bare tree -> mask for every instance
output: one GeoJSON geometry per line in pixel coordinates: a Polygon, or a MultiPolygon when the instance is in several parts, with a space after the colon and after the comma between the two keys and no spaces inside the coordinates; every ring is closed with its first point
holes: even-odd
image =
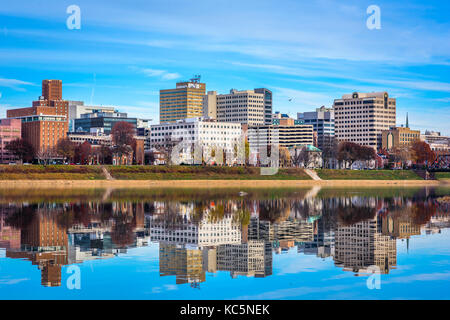
{"type": "Polygon", "coordinates": [[[58,155],[62,156],[64,161],[73,159],[75,155],[76,144],[69,139],[68,138],[64,138],[59,140],[56,147],[56,151],[58,155]]]}
{"type": "Polygon", "coordinates": [[[35,155],[35,151],[32,145],[27,141],[23,139],[18,139],[11,141],[7,144],[5,148],[21,161],[28,161],[26,162],[33,160],[33,159],[35,155]]]}
{"type": "Polygon", "coordinates": [[[131,123],[123,121],[115,123],[111,131],[113,146],[113,150],[114,154],[120,158],[124,155],[128,156],[132,150],[132,146],[134,142],[135,128],[131,123]]]}
{"type": "Polygon", "coordinates": [[[289,150],[285,147],[279,147],[279,156],[280,166],[283,167],[287,167],[290,165],[291,161],[291,156],[289,150]]]}
{"type": "Polygon", "coordinates": [[[303,147],[297,147],[294,149],[294,153],[292,157],[292,162],[294,166],[299,167],[301,166],[305,168],[309,166],[310,160],[310,154],[308,151],[306,146],[301,146],[303,147]]]}
{"type": "Polygon", "coordinates": [[[338,151],[338,144],[337,140],[333,137],[332,136],[328,136],[323,139],[322,150],[322,164],[323,168],[328,168],[330,165],[332,161],[337,159],[338,151]]]}

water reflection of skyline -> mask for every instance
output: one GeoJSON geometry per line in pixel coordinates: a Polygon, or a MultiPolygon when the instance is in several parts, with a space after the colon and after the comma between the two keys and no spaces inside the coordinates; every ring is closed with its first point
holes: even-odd
{"type": "Polygon", "coordinates": [[[41,271],[41,286],[61,286],[61,267],[96,259],[108,259],[127,252],[131,248],[159,244],[159,275],[174,277],[177,284],[189,284],[193,287],[199,287],[206,279],[206,273],[228,272],[232,278],[243,276],[264,278],[273,274],[273,255],[295,250],[300,254],[333,259],[335,266],[358,275],[365,274],[370,266],[377,266],[385,275],[397,266],[397,239],[409,240],[412,236],[432,234],[450,226],[449,203],[440,202],[433,189],[386,197],[362,193],[322,194],[317,190],[300,193],[296,192],[281,196],[260,195],[238,196],[207,196],[199,200],[149,198],[141,201],[121,199],[106,200],[104,195],[96,199],[69,200],[65,202],[53,202],[41,201],[34,203],[15,201],[0,204],[0,248],[4,249],[6,258],[28,260],[41,271]]]}

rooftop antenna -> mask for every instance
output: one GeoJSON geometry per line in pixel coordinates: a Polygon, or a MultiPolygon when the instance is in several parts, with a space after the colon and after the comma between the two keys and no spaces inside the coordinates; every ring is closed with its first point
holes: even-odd
{"type": "Polygon", "coordinates": [[[199,83],[201,78],[201,75],[193,75],[195,76],[191,79],[189,80],[194,83],[199,83]]]}

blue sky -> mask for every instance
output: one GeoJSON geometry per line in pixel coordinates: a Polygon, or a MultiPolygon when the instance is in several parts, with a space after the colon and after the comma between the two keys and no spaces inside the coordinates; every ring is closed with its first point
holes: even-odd
{"type": "Polygon", "coordinates": [[[351,92],[387,91],[397,99],[397,124],[404,124],[407,111],[413,129],[435,129],[450,135],[450,17],[450,3],[446,1],[356,1],[240,0],[177,1],[131,0],[102,1],[63,0],[0,1],[0,117],[4,117],[7,108],[29,106],[40,94],[41,79],[62,79],[64,98],[88,103],[119,106],[131,115],[159,120],[159,90],[173,87],[176,81],[189,79],[195,74],[200,74],[208,89],[226,93],[232,88],[243,89],[266,87],[274,91],[274,109],[295,116],[297,112],[312,110],[322,105],[331,106],[334,99],[351,92]],[[74,4],[81,8],[81,30],[70,30],[66,27],[67,7],[74,4]],[[366,27],[367,7],[374,4],[381,8],[381,30],[370,30],[366,27]]]}

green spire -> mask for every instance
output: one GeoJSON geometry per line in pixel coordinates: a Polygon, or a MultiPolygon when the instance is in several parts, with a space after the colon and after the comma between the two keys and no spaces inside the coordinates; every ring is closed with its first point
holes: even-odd
{"type": "Polygon", "coordinates": [[[407,111],[406,120],[406,128],[409,128],[408,112],[407,111]]]}

